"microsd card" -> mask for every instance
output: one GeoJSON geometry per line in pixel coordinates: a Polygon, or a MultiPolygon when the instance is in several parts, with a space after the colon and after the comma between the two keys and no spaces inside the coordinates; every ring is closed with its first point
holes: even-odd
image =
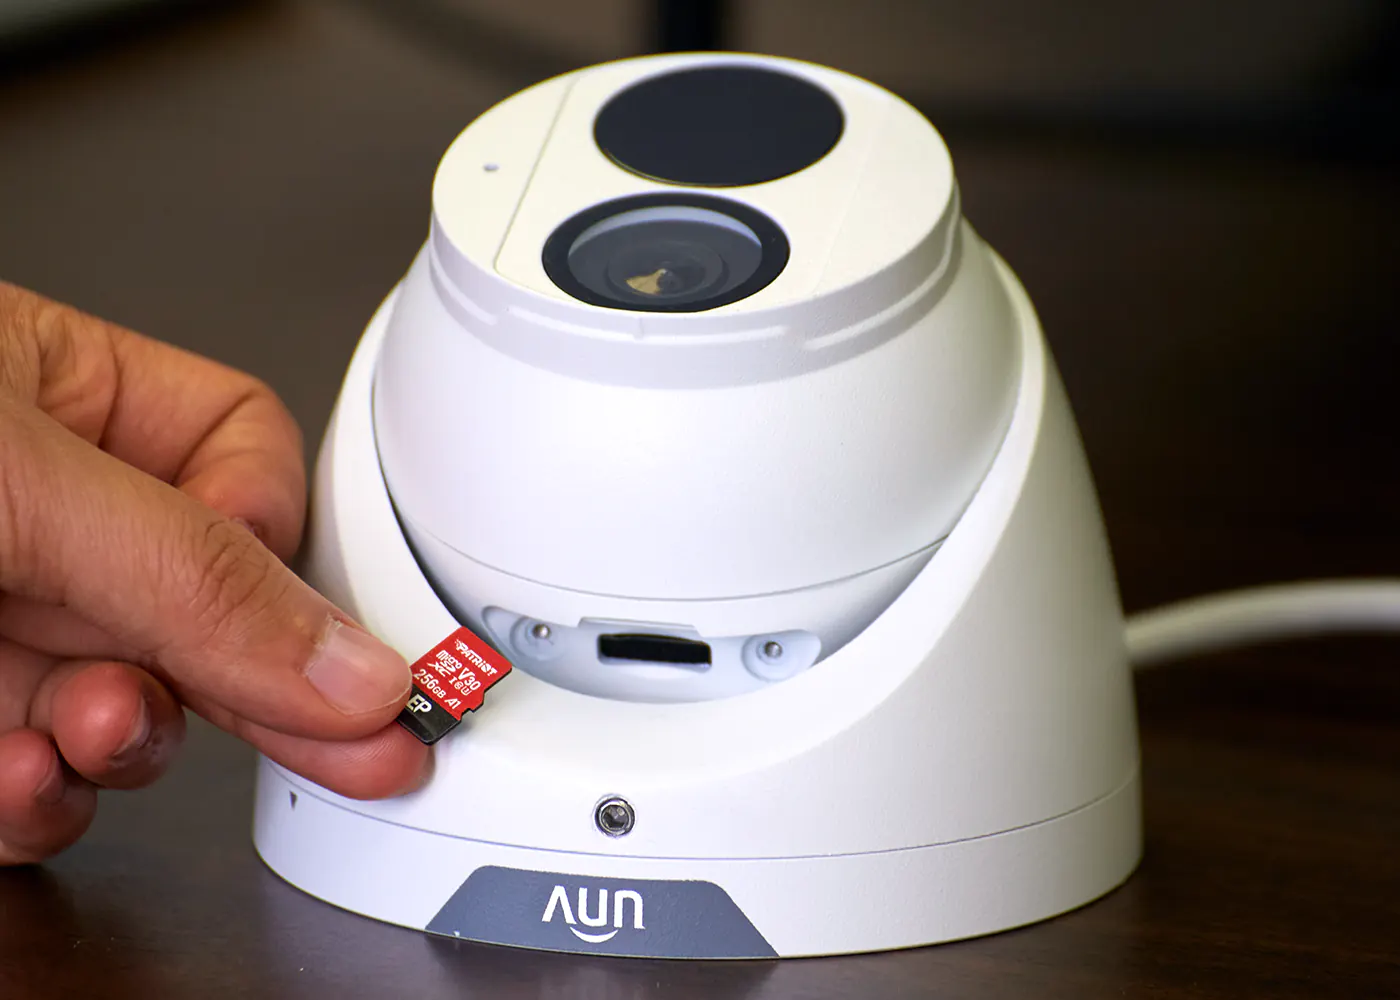
{"type": "Polygon", "coordinates": [[[459,724],[464,713],[480,708],[487,690],[511,671],[511,664],[468,628],[458,629],[412,665],[414,693],[397,719],[400,724],[425,744],[434,744],[459,724]]]}

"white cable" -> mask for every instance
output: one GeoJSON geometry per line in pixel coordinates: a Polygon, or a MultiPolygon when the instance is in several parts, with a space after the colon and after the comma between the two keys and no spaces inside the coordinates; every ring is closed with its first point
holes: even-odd
{"type": "Polygon", "coordinates": [[[1355,580],[1311,581],[1259,587],[1194,598],[1130,616],[1126,623],[1126,636],[1130,659],[1138,669],[1163,661],[1268,640],[1344,632],[1400,632],[1400,579],[1359,579],[1355,580]]]}

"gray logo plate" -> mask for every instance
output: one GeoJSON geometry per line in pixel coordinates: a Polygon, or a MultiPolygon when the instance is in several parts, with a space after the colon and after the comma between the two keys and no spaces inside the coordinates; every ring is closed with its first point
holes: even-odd
{"type": "Polygon", "coordinates": [[[576,953],[685,958],[773,958],[777,954],[722,888],[710,882],[604,878],[486,866],[473,871],[427,926],[427,931],[481,942],[576,953]]]}

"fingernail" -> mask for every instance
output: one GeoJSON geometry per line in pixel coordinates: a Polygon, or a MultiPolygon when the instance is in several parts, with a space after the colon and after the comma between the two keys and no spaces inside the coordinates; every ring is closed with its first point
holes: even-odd
{"type": "Polygon", "coordinates": [[[308,680],[330,704],[345,714],[354,715],[379,710],[400,700],[407,695],[411,682],[410,670],[405,660],[391,649],[364,631],[332,619],[304,673],[308,680]]]}
{"type": "Polygon", "coordinates": [[[66,784],[62,766],[56,754],[51,754],[49,768],[44,777],[37,787],[35,793],[35,799],[42,804],[51,805],[56,804],[62,800],[66,791],[66,784]]]}
{"type": "Polygon", "coordinates": [[[138,714],[126,739],[121,746],[110,758],[112,762],[119,763],[139,753],[149,740],[152,732],[152,723],[150,710],[144,698],[140,700],[138,714]]]}

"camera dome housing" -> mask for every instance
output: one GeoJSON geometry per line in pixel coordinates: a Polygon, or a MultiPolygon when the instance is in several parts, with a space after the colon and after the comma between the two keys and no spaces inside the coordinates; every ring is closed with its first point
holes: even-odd
{"type": "Polygon", "coordinates": [[[480,117],[449,148],[434,184],[432,231],[422,253],[364,330],[317,459],[305,573],[320,590],[412,661],[467,623],[487,635],[518,667],[435,750],[433,778],[419,791],[387,802],[350,801],[265,760],[260,765],[253,838],[264,861],[291,883],[337,906],[429,933],[546,950],[678,958],[764,958],[903,948],[1008,929],[1081,906],[1127,879],[1142,853],[1133,690],[1110,554],[1074,421],[1029,300],[1011,272],[962,221],[948,153],[934,130],[898,98],[838,72],[782,60],[724,55],[645,58],[584,70],[530,89],[480,117]]]}
{"type": "Polygon", "coordinates": [[[375,433],[385,478],[407,535],[443,598],[465,620],[484,630],[520,668],[576,690],[609,697],[662,701],[732,696],[794,675],[840,648],[882,611],[948,535],[990,466],[1011,418],[1020,366],[1015,314],[986,247],[962,219],[949,155],[937,132],[909,105],[864,81],[806,64],[734,57],[682,57],[617,63],[531,88],[484,114],[451,145],[435,178],[432,235],[393,303],[375,380],[375,433]],[[618,148],[656,170],[665,166],[654,134],[607,123],[620,102],[643,124],[673,107],[690,145],[712,153],[686,186],[644,175],[618,162],[618,148]],[[748,141],[786,101],[819,120],[806,165],[764,154],[735,166],[724,156],[755,157],[748,141]],[[618,631],[687,639],[710,648],[707,664],[607,657],[597,641],[618,631]],[[773,80],[777,94],[754,98],[755,80],[773,80]],[[529,631],[542,623],[551,638],[542,644],[529,631]],[[782,665],[755,653],[780,648],[782,665]],[[781,173],[756,185],[728,182],[781,173]]]}

